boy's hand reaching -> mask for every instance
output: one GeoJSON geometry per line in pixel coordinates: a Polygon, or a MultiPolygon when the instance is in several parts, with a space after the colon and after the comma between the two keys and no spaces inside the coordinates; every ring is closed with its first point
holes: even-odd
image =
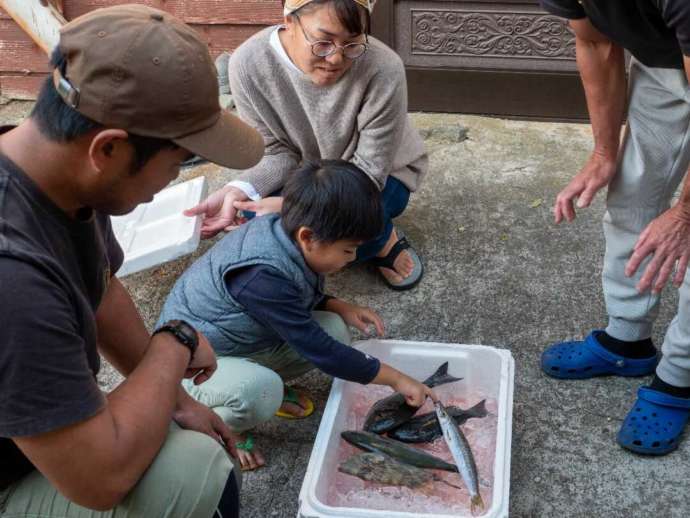
{"type": "Polygon", "coordinates": [[[404,374],[400,373],[400,377],[392,386],[395,390],[404,396],[407,403],[408,404],[415,407],[419,407],[423,405],[427,397],[429,397],[435,402],[439,399],[432,389],[418,381],[404,374]]]}
{"type": "Polygon", "coordinates": [[[374,310],[352,304],[336,299],[330,299],[326,305],[327,309],[340,315],[347,324],[356,328],[362,332],[368,334],[369,327],[373,325],[375,327],[377,336],[383,337],[385,333],[385,328],[383,320],[374,310]]]}

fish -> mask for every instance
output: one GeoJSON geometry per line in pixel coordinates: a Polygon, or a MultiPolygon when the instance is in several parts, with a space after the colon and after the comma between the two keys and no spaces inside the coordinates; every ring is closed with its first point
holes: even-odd
{"type": "MultiPolygon", "coordinates": [[[[363,430],[382,434],[402,424],[410,419],[419,409],[406,403],[405,397],[401,393],[397,393],[380,400],[375,403],[366,415],[363,430]]],[[[431,388],[445,384],[461,380],[448,374],[448,362],[444,362],[429,378],[421,382],[431,388]]]]}
{"type": "Polygon", "coordinates": [[[340,464],[337,470],[343,473],[355,476],[360,479],[385,485],[404,486],[414,489],[424,485],[431,481],[442,482],[452,487],[460,489],[456,486],[444,480],[430,471],[400,462],[385,454],[365,452],[356,454],[340,464]]]}
{"type": "Polygon", "coordinates": [[[440,401],[435,402],[435,412],[442,430],[444,438],[456,464],[461,477],[470,494],[471,499],[470,503],[471,513],[474,515],[477,506],[484,510],[484,504],[479,491],[479,478],[474,457],[468,441],[461,430],[448,414],[440,401]]]}
{"type": "MultiPolygon", "coordinates": [[[[443,435],[442,431],[435,412],[430,412],[412,418],[408,421],[388,432],[388,436],[396,440],[408,443],[425,443],[432,442],[443,435]]],[[[482,418],[488,415],[485,405],[485,400],[482,400],[474,406],[466,410],[455,406],[446,407],[447,414],[455,421],[457,425],[461,425],[471,418],[482,418]]]]}
{"type": "Polygon", "coordinates": [[[363,431],[343,431],[340,436],[349,443],[361,449],[369,452],[385,454],[403,463],[425,469],[436,469],[454,472],[458,472],[458,467],[421,450],[400,442],[371,432],[363,431]]]}

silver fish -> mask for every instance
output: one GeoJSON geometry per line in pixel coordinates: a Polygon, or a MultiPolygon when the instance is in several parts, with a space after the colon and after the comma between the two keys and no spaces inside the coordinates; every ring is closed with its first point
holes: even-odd
{"type": "Polygon", "coordinates": [[[454,422],[448,414],[439,400],[435,405],[436,414],[443,433],[444,438],[455,461],[462,479],[469,491],[471,498],[471,512],[474,516],[476,505],[484,510],[484,504],[479,491],[479,480],[475,460],[469,444],[466,438],[460,429],[454,422]]]}

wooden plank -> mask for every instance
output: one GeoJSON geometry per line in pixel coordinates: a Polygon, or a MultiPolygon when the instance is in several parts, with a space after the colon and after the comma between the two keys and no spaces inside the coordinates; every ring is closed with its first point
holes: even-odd
{"type": "Polygon", "coordinates": [[[0,20],[0,72],[13,72],[17,73],[40,72],[48,72],[48,58],[39,46],[31,40],[31,39],[13,20],[0,20]]]}
{"type": "Polygon", "coordinates": [[[38,0],[0,0],[0,5],[31,38],[42,48],[45,53],[50,54],[59,41],[59,29],[65,23],[65,19],[55,5],[50,3],[45,6],[38,0]]]}
{"type": "Polygon", "coordinates": [[[26,76],[22,75],[17,76],[13,75],[5,76],[0,74],[0,94],[7,98],[16,99],[23,99],[34,100],[37,96],[41,86],[48,74],[35,74],[26,76]]]}
{"type": "MultiPolygon", "coordinates": [[[[147,5],[167,11],[186,22],[192,24],[211,24],[226,25],[230,24],[265,25],[272,25],[282,22],[282,4],[279,0],[141,0],[136,0],[135,3],[147,5]]],[[[105,7],[127,3],[133,3],[133,0],[67,0],[65,7],[65,15],[69,20],[95,9],[105,7]]]]}
{"type": "Polygon", "coordinates": [[[186,2],[186,8],[183,19],[188,23],[207,24],[229,24],[272,25],[281,23],[283,19],[281,0],[237,0],[233,1],[221,0],[199,0],[191,2],[186,2]]]}
{"type": "Polygon", "coordinates": [[[198,31],[202,38],[208,45],[209,51],[214,58],[223,51],[232,51],[254,34],[264,28],[264,25],[191,25],[194,29],[198,31]]]}

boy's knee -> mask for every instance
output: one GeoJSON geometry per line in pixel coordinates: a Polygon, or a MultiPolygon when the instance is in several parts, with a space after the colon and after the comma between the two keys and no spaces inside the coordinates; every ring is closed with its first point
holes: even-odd
{"type": "Polygon", "coordinates": [[[329,311],[314,311],[314,317],[322,328],[333,338],[338,341],[347,345],[350,345],[352,341],[352,337],[349,328],[340,315],[329,311]]]}
{"type": "Polygon", "coordinates": [[[277,411],[282,403],[283,395],[283,382],[279,375],[270,369],[262,367],[255,370],[240,383],[235,386],[233,392],[227,394],[222,404],[214,406],[213,410],[229,425],[238,433],[252,428],[262,422],[268,421],[277,411]]]}

